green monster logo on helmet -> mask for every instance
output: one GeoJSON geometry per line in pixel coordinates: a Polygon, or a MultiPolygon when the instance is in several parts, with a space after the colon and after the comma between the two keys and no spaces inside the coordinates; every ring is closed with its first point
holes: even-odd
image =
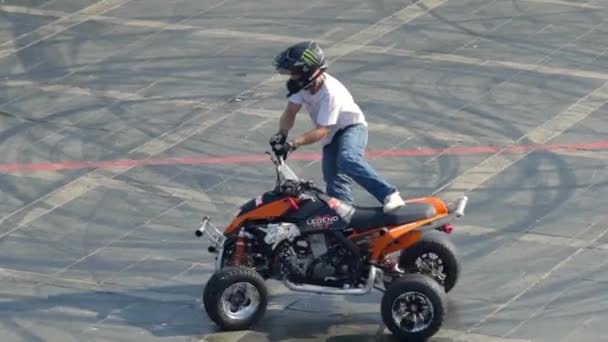
{"type": "Polygon", "coordinates": [[[302,62],[308,67],[312,68],[319,63],[319,59],[314,52],[309,49],[306,49],[302,54],[300,60],[300,62],[302,62]]]}

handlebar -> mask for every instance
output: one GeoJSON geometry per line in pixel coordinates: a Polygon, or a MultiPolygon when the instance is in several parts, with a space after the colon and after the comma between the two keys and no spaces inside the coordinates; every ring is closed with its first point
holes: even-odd
{"type": "Polygon", "coordinates": [[[273,153],[266,151],[265,153],[269,155],[271,157],[271,161],[277,166],[284,164],[285,160],[282,156],[278,155],[273,151],[273,153]]]}
{"type": "Polygon", "coordinates": [[[280,176],[281,172],[291,173],[294,178],[287,177],[299,184],[298,187],[303,189],[312,190],[317,192],[324,193],[324,190],[316,186],[313,182],[300,179],[285,163],[286,157],[289,154],[281,150],[275,149],[273,145],[272,152],[266,151],[266,154],[270,155],[272,160],[276,167],[277,175],[277,187],[281,186],[280,181],[280,176]]]}
{"type": "Polygon", "coordinates": [[[272,153],[268,152],[269,151],[265,152],[270,155],[272,160],[275,165],[279,166],[284,164],[290,152],[291,151],[286,151],[282,149],[277,145],[273,145],[271,144],[272,149],[272,153]]]}
{"type": "Polygon", "coordinates": [[[323,190],[315,185],[313,182],[309,181],[303,181],[302,184],[303,185],[307,188],[311,190],[318,191],[316,192],[324,193],[324,190],[323,190]]]}

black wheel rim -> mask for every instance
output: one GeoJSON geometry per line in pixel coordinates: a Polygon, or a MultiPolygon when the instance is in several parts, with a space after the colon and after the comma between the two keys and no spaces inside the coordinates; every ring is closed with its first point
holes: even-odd
{"type": "Polygon", "coordinates": [[[418,332],[424,330],[430,326],[434,317],[434,309],[431,300],[424,294],[419,292],[411,291],[402,294],[395,299],[391,307],[391,311],[394,322],[399,329],[409,332],[418,332]]]}
{"type": "Polygon", "coordinates": [[[435,253],[428,252],[421,255],[415,260],[414,267],[416,271],[429,276],[436,280],[440,284],[444,287],[447,277],[444,260],[440,256],[435,253]]]}

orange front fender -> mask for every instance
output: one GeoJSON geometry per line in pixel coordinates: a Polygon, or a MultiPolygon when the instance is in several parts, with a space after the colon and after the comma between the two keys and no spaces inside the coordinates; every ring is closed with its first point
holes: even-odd
{"type": "Polygon", "coordinates": [[[297,198],[284,198],[264,204],[252,210],[234,218],[224,231],[224,235],[229,235],[233,233],[247,220],[262,220],[274,218],[281,216],[288,210],[297,204],[297,198]]]}

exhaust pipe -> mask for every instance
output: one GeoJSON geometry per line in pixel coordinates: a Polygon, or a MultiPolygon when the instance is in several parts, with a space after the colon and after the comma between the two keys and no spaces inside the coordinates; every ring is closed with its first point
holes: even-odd
{"type": "Polygon", "coordinates": [[[376,279],[377,272],[377,268],[375,266],[371,266],[367,281],[365,287],[361,288],[349,289],[341,289],[332,287],[328,287],[315,285],[310,285],[306,284],[300,285],[295,284],[286,279],[283,281],[286,287],[293,291],[302,292],[315,293],[320,294],[343,295],[363,295],[368,294],[372,290],[374,283],[376,279]]]}

